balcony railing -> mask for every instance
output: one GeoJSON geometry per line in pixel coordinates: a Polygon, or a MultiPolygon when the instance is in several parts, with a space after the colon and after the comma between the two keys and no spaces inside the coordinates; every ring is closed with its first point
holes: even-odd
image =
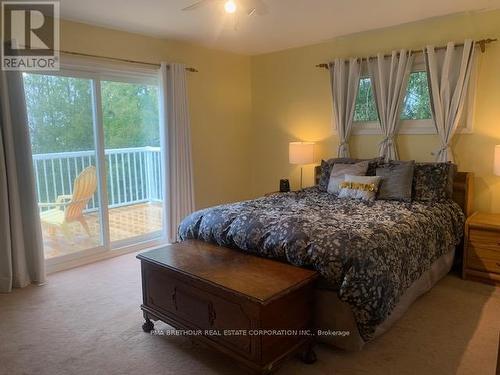
{"type": "MultiPolygon", "coordinates": [[[[163,201],[161,174],[161,153],[159,147],[139,147],[135,148],[105,149],[106,176],[109,208],[147,202],[163,201]]],[[[38,202],[55,202],[59,195],[72,194],[74,180],[82,170],[91,165],[96,165],[96,151],[85,151],[37,154],[33,155],[33,163],[36,181],[36,189],[38,202]]],[[[98,210],[99,206],[97,193],[96,193],[87,206],[88,211],[98,210]]]]}

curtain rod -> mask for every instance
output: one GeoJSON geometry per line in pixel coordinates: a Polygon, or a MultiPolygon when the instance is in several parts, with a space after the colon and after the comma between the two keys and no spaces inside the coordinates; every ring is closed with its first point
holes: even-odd
{"type": "MultiPolygon", "coordinates": [[[[70,51],[63,50],[59,50],[59,52],[64,54],[88,57],[106,59],[116,61],[146,65],[158,67],[162,66],[158,63],[153,63],[134,60],[129,59],[125,59],[113,57],[96,55],[70,51]]],[[[186,71],[193,72],[198,72],[198,70],[192,67],[185,67],[186,71]]]]}
{"type": "MultiPolygon", "coordinates": [[[[476,41],[475,43],[480,46],[480,50],[484,53],[486,48],[486,44],[487,44],[498,41],[495,37],[494,39],[488,38],[489,39],[484,39],[476,41]]],[[[330,63],[323,63],[315,65],[318,68],[322,68],[329,69],[329,67],[330,63]]],[[[418,50],[411,50],[412,53],[422,53],[424,52],[423,48],[418,50]]],[[[446,46],[440,46],[435,48],[435,50],[443,50],[447,48],[446,46]]],[[[376,56],[371,56],[366,58],[361,58],[367,60],[378,57],[376,56]]],[[[455,46],[462,46],[465,44],[461,43],[459,44],[455,44],[455,46]]],[[[385,54],[384,57],[391,57],[392,55],[385,54]]]]}

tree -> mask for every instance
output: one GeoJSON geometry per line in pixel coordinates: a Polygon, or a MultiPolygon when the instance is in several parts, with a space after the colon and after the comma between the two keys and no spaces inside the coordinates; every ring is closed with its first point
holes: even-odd
{"type": "MultiPolygon", "coordinates": [[[[405,120],[410,119],[414,120],[431,119],[430,99],[426,72],[412,72],[409,77],[407,91],[403,107],[401,113],[401,119],[405,120]]],[[[378,121],[378,115],[370,78],[360,78],[358,94],[356,99],[354,121],[357,122],[369,122],[378,121]]]]}
{"type": "Polygon", "coordinates": [[[429,93],[427,72],[414,72],[410,74],[405,102],[402,112],[401,119],[411,119],[418,120],[431,118],[430,98],[429,93]]]}
{"type": "Polygon", "coordinates": [[[358,93],[355,106],[354,122],[367,122],[378,121],[378,115],[372,89],[370,78],[362,78],[360,80],[358,93]]]}
{"type": "Polygon", "coordinates": [[[158,89],[154,86],[141,85],[117,82],[103,81],[102,86],[103,118],[104,126],[105,142],[106,148],[123,148],[149,146],[160,146],[159,131],[158,100],[158,89]]]}
{"type": "MultiPolygon", "coordinates": [[[[90,150],[94,149],[94,135],[92,97],[92,81],[87,79],[36,74],[23,74],[30,132],[34,154],[60,152],[90,150]]],[[[150,85],[106,81],[101,81],[101,91],[105,148],[124,148],[148,146],[159,146],[158,87],[150,85]]]]}

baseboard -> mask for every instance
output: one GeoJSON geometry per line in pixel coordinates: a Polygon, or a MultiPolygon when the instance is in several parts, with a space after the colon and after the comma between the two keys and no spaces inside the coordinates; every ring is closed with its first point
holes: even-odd
{"type": "Polygon", "coordinates": [[[166,245],[167,243],[160,241],[155,241],[153,242],[143,243],[118,249],[110,250],[66,261],[58,263],[46,264],[46,274],[51,274],[93,263],[130,253],[153,249],[166,245]]]}

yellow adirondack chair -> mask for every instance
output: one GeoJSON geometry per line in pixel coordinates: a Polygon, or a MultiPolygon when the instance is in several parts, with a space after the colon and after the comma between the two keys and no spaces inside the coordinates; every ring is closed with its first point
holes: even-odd
{"type": "Polygon", "coordinates": [[[55,203],[40,203],[38,207],[57,207],[40,213],[41,222],[49,226],[49,233],[54,236],[56,228],[60,228],[66,238],[70,239],[72,235],[68,224],[72,222],[78,221],[82,226],[91,238],[90,228],[84,217],[83,211],[94,194],[97,188],[97,180],[96,167],[90,166],[85,169],[75,178],[73,191],[73,195],[62,195],[58,196],[55,203]]]}

